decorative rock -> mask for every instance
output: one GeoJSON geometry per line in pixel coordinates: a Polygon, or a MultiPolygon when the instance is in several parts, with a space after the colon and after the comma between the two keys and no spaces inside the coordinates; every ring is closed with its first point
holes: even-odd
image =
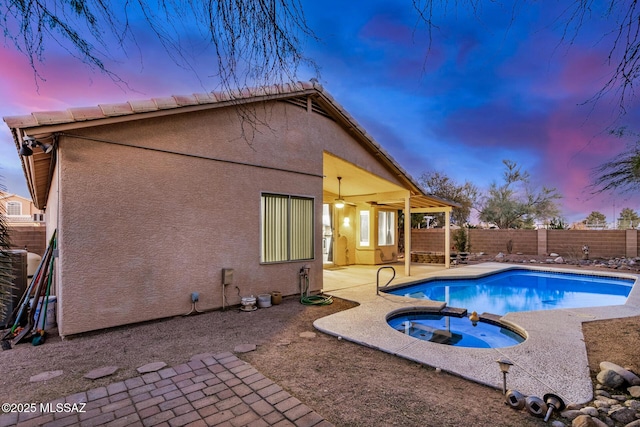
{"type": "Polygon", "coordinates": [[[640,412],[640,400],[629,400],[625,402],[625,406],[629,407],[629,408],[637,411],[640,412]]]}
{"type": "Polygon", "coordinates": [[[555,253],[550,253],[549,256],[552,257],[559,257],[559,254],[555,253]]]}
{"type": "Polygon", "coordinates": [[[640,386],[640,377],[639,377],[630,371],[616,364],[610,362],[601,362],[599,366],[601,370],[612,370],[614,371],[624,378],[624,380],[632,386],[636,385],[640,386]]]}
{"type": "Polygon", "coordinates": [[[247,353],[253,351],[255,351],[257,347],[256,344],[243,344],[239,345],[234,348],[234,352],[239,353],[247,353]]]}
{"type": "Polygon", "coordinates": [[[495,259],[500,260],[504,258],[506,256],[501,252],[499,253],[495,256],[495,259]]]}
{"type": "Polygon", "coordinates": [[[625,427],[640,427],[640,419],[637,420],[632,422],[626,425],[625,427]]]}
{"type": "Polygon", "coordinates": [[[594,407],[588,406],[581,409],[580,412],[584,414],[589,415],[593,417],[597,417],[599,413],[599,411],[594,407]]]}
{"type": "Polygon", "coordinates": [[[300,337],[305,338],[314,338],[316,337],[316,333],[314,332],[303,332],[299,334],[300,337]]]}
{"type": "Polygon", "coordinates": [[[593,421],[596,427],[608,427],[607,423],[604,422],[597,418],[593,418],[592,416],[592,421],[593,421]]]}
{"type": "Polygon", "coordinates": [[[566,427],[566,425],[560,421],[556,420],[555,420],[551,422],[551,427],[566,427]]]}
{"type": "Polygon", "coordinates": [[[602,384],[610,388],[616,389],[624,384],[625,379],[615,371],[610,369],[604,369],[599,372],[596,378],[602,384]]]}
{"type": "Polygon", "coordinates": [[[91,371],[83,376],[88,379],[93,380],[109,376],[114,374],[119,368],[116,366],[106,366],[98,368],[91,371]]]}
{"type": "Polygon", "coordinates": [[[564,259],[561,257],[559,256],[554,259],[555,264],[556,263],[564,263],[564,259]]]}
{"type": "Polygon", "coordinates": [[[636,411],[629,408],[624,407],[613,411],[609,414],[612,419],[616,421],[621,423],[626,424],[630,423],[636,420],[636,411]]]}
{"type": "Polygon", "coordinates": [[[628,393],[633,397],[636,398],[640,398],[640,386],[630,386],[632,387],[627,388],[628,393]]]}
{"type": "Polygon", "coordinates": [[[160,370],[167,366],[168,365],[164,362],[160,361],[156,362],[153,362],[149,363],[137,368],[137,372],[141,374],[147,374],[145,373],[155,372],[160,370]]]}
{"type": "Polygon", "coordinates": [[[561,416],[570,420],[572,420],[583,414],[580,410],[574,409],[572,410],[566,410],[561,412],[561,416]]]}
{"type": "Polygon", "coordinates": [[[35,382],[46,381],[51,379],[62,375],[63,374],[63,370],[58,370],[54,371],[46,371],[30,377],[30,382],[35,382]]]}
{"type": "Polygon", "coordinates": [[[619,403],[620,402],[615,399],[613,399],[609,397],[597,396],[595,402],[602,402],[609,406],[615,405],[619,403]]]}
{"type": "Polygon", "coordinates": [[[571,426],[574,427],[598,427],[594,420],[591,416],[583,414],[574,419],[572,422],[571,426]]]}

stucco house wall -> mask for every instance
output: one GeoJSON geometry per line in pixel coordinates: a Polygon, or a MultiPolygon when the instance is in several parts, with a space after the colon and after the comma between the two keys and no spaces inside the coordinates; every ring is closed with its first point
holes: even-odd
{"type": "MultiPolygon", "coordinates": [[[[322,260],[260,265],[260,197],[262,192],[315,197],[315,216],[321,218],[322,198],[322,133],[288,132],[287,120],[270,119],[270,128],[260,128],[251,141],[243,139],[238,116],[222,110],[144,120],[81,130],[85,136],[222,159],[237,163],[223,162],[64,137],[59,143],[60,187],[59,217],[61,262],[59,280],[65,285],[60,309],[62,335],[186,313],[191,309],[191,292],[199,292],[201,310],[222,307],[221,269],[234,268],[234,283],[226,288],[226,304],[239,304],[239,296],[257,295],[277,290],[287,295],[299,292],[299,270],[304,265],[311,265],[311,291],[322,287],[322,260]],[[309,175],[251,166],[247,164],[289,168],[309,175]]],[[[310,119],[308,112],[292,105],[279,103],[264,111],[293,119],[302,130],[310,119]]],[[[315,240],[315,254],[321,253],[321,241],[315,240]]],[[[329,121],[317,115],[311,121],[329,121]]],[[[316,220],[316,236],[320,226],[316,220]]]]}
{"type": "MultiPolygon", "coordinates": [[[[188,97],[173,97],[5,118],[18,149],[25,143],[22,137],[52,141],[56,148],[48,154],[36,149],[31,157],[22,157],[27,182],[37,206],[46,210],[48,239],[56,229],[58,233],[58,254],[55,260],[58,327],[61,336],[189,313],[192,293],[199,293],[198,309],[206,310],[239,304],[241,297],[279,291],[285,296],[301,293],[300,270],[309,266],[309,291],[316,292],[322,290],[323,203],[333,203],[339,193],[338,176],[346,172],[352,186],[350,206],[369,206],[375,213],[378,200],[386,203],[384,209],[403,209],[409,202],[416,207],[450,209],[450,203],[427,195],[322,88],[313,83],[294,86],[257,89],[255,93],[240,93],[240,102],[230,102],[229,94],[199,94],[188,97]],[[261,262],[261,196],[265,193],[313,198],[314,204],[314,259],[267,264],[261,262]],[[222,269],[234,269],[233,283],[222,288],[222,269]]],[[[357,233],[350,229],[349,253],[354,254],[357,233]]],[[[390,255],[380,251],[374,262],[384,262],[390,255]]],[[[349,207],[343,213],[355,218],[356,209],[349,207]]],[[[397,251],[397,243],[383,250],[397,251]]]]}

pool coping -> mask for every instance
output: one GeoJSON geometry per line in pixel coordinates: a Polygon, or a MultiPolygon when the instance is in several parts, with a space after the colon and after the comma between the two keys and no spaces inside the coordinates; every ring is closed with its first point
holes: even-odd
{"type": "MultiPolygon", "coordinates": [[[[447,278],[476,277],[516,268],[525,268],[534,270],[632,278],[636,281],[624,305],[509,313],[502,317],[502,321],[526,332],[527,340],[517,346],[492,349],[483,349],[455,347],[419,340],[393,331],[386,322],[388,314],[399,309],[432,310],[436,311],[445,305],[441,302],[422,300],[382,293],[378,296],[370,284],[328,291],[330,295],[360,303],[357,307],[315,320],[314,326],[322,332],[442,370],[491,387],[501,389],[503,379],[496,360],[506,358],[513,363],[507,378],[507,387],[523,394],[541,397],[547,393],[553,393],[561,397],[565,403],[585,403],[593,399],[593,385],[590,378],[587,355],[581,326],[583,322],[640,315],[640,288],[638,275],[616,271],[608,272],[569,268],[554,268],[550,266],[518,265],[498,263],[483,263],[429,273],[420,279],[439,277],[447,278]]],[[[416,281],[415,276],[402,279],[402,285],[416,281]]]]}

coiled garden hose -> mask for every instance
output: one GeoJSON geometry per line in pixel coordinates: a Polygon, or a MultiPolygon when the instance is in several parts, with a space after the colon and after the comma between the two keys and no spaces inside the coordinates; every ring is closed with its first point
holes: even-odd
{"type": "Polygon", "coordinates": [[[300,302],[304,305],[329,305],[333,303],[332,296],[313,295],[308,296],[301,296],[300,302]]]}
{"type": "Polygon", "coordinates": [[[333,304],[332,296],[313,295],[309,295],[309,279],[308,275],[301,271],[301,277],[302,281],[301,286],[301,296],[300,300],[301,304],[306,305],[316,305],[320,306],[333,304]]]}

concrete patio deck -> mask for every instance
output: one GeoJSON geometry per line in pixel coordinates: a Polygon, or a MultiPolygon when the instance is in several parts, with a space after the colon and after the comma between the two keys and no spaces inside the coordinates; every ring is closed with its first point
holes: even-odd
{"type": "MultiPolygon", "coordinates": [[[[541,397],[548,392],[559,396],[567,403],[585,403],[593,399],[593,387],[589,374],[587,355],[581,327],[582,322],[640,315],[640,285],[634,285],[625,305],[588,308],[509,313],[501,319],[526,332],[527,338],[524,343],[511,347],[491,349],[460,348],[419,340],[394,331],[386,322],[387,315],[396,310],[411,307],[439,307],[444,303],[417,300],[383,293],[376,295],[376,272],[380,266],[355,266],[324,271],[324,293],[360,303],[358,307],[319,319],[313,324],[319,331],[446,371],[473,381],[502,389],[502,375],[496,361],[505,357],[514,363],[508,375],[507,387],[528,395],[541,397]]],[[[410,278],[404,275],[404,264],[393,265],[397,273],[392,285],[396,285],[435,276],[452,277],[473,277],[516,267],[501,263],[484,263],[447,269],[442,266],[412,265],[410,278]]],[[[612,273],[562,268],[560,271],[601,275],[619,275],[638,279],[637,275],[613,272],[612,273]]],[[[391,277],[391,271],[387,269],[380,273],[381,286],[391,277]]],[[[522,265],[522,267],[544,270],[559,270],[549,266],[522,265]]]]}

